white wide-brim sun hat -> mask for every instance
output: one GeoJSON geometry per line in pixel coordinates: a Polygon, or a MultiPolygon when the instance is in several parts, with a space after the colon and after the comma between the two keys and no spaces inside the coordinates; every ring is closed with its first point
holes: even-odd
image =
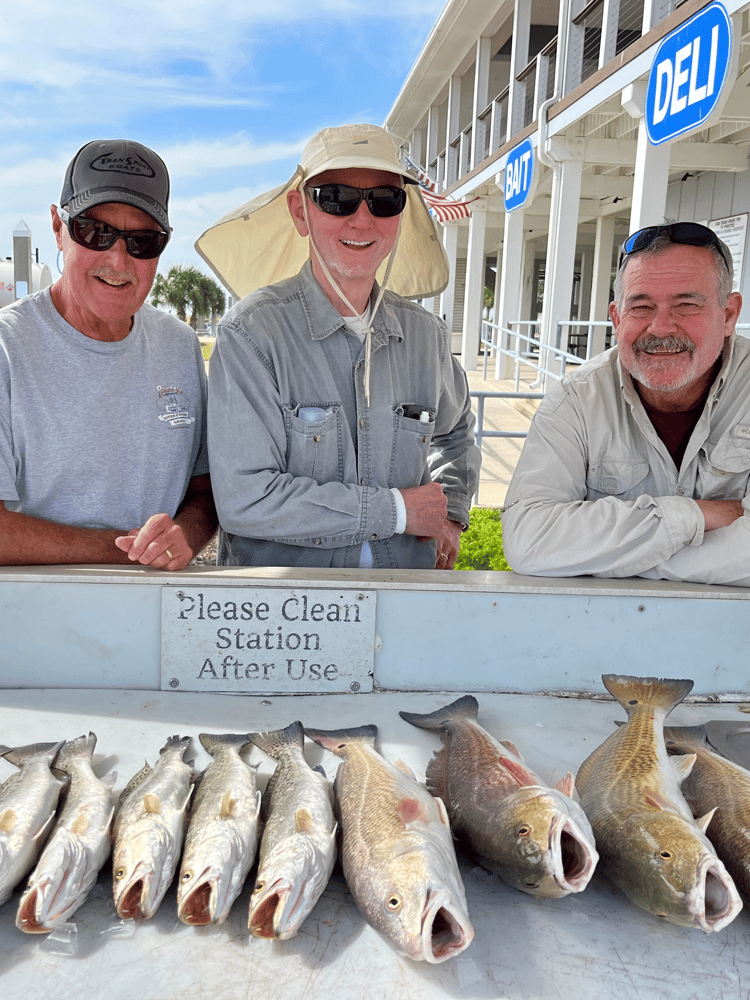
{"type": "MultiPolygon", "coordinates": [[[[309,241],[298,234],[288,210],[286,195],[291,189],[299,189],[310,179],[328,170],[354,168],[381,170],[400,175],[406,181],[407,204],[402,215],[400,233],[387,282],[388,288],[407,298],[431,297],[440,293],[449,283],[449,265],[436,225],[429,213],[413,176],[401,164],[398,146],[389,133],[376,125],[355,124],[321,130],[307,143],[296,171],[288,181],[230,212],[203,233],[195,243],[196,250],[235,298],[240,299],[256,289],[294,276],[309,257],[309,241]]],[[[381,282],[387,267],[387,259],[381,266],[377,278],[381,282]]]]}

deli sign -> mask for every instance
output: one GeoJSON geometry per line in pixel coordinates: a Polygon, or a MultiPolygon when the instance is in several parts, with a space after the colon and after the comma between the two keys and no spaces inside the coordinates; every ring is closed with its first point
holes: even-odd
{"type": "Polygon", "coordinates": [[[658,145],[701,127],[716,109],[731,69],[733,44],[731,20],[721,3],[714,2],[696,14],[664,39],[657,50],[648,80],[645,114],[648,135],[652,144],[658,145]]]}

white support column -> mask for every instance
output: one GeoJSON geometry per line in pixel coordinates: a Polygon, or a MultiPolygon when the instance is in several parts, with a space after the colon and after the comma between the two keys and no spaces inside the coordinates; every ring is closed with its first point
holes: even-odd
{"type": "Polygon", "coordinates": [[[481,36],[477,39],[472,119],[473,123],[471,143],[471,154],[470,165],[472,169],[481,161],[481,157],[478,145],[479,121],[479,116],[485,109],[489,102],[489,77],[491,57],[491,37],[481,36]]]}
{"type": "MultiPolygon", "coordinates": [[[[507,329],[509,321],[519,318],[522,282],[522,269],[524,254],[523,232],[524,212],[520,209],[511,213],[505,213],[500,301],[496,300],[495,321],[502,329],[507,329]]],[[[495,379],[509,378],[510,362],[506,355],[498,355],[496,359],[495,379]]],[[[501,345],[507,348],[510,341],[507,335],[501,335],[501,345]]]]}
{"type": "Polygon", "coordinates": [[[523,106],[524,88],[518,83],[517,78],[528,62],[530,26],[531,20],[531,0],[516,0],[514,11],[508,105],[508,115],[506,141],[510,141],[522,126],[523,118],[523,106]]]}
{"type": "MultiPolygon", "coordinates": [[[[437,158],[439,135],[439,106],[432,104],[429,109],[428,114],[425,159],[424,166],[429,174],[430,164],[437,158]]],[[[435,176],[431,175],[438,183],[442,183],[442,179],[435,176]]]]}
{"type": "MultiPolygon", "coordinates": [[[[545,268],[545,279],[542,336],[542,345],[555,346],[558,321],[567,321],[570,317],[570,308],[572,293],[583,161],[577,158],[564,160],[557,165],[553,173],[550,223],[545,268]]],[[[559,364],[542,348],[540,355],[543,366],[553,371],[559,371],[559,364]]],[[[548,378],[541,374],[542,388],[547,389],[548,378]]],[[[560,345],[565,350],[568,341],[565,336],[560,345]]]]}
{"type": "Polygon", "coordinates": [[[410,155],[413,161],[420,165],[426,166],[423,157],[423,149],[424,133],[423,129],[415,129],[412,135],[410,145],[410,155]]]}
{"type": "Polygon", "coordinates": [[[665,143],[655,147],[648,139],[645,118],[639,124],[629,232],[633,232],[648,225],[660,224],[664,221],[669,175],[671,144],[665,143]]]}
{"type": "Polygon", "coordinates": [[[445,138],[445,175],[441,180],[447,188],[458,175],[458,153],[454,154],[450,144],[459,134],[461,92],[461,76],[452,76],[449,81],[446,133],[445,138]],[[451,177],[452,165],[455,161],[455,178],[451,177]]]}
{"type": "MultiPolygon", "coordinates": [[[[589,321],[605,322],[609,319],[608,310],[614,243],[615,217],[611,216],[600,216],[597,220],[596,236],[595,240],[589,321]]],[[[591,356],[601,353],[605,348],[606,328],[596,326],[591,333],[591,356]]]]}
{"type": "MultiPolygon", "coordinates": [[[[449,282],[445,290],[441,293],[440,308],[440,314],[446,323],[450,334],[453,339],[453,327],[455,292],[455,282],[458,239],[458,225],[444,225],[443,230],[443,243],[449,266],[449,282]]],[[[455,350],[456,354],[460,349],[460,345],[455,350]]],[[[453,342],[450,349],[454,350],[453,342]]]]}
{"type": "Polygon", "coordinates": [[[478,357],[484,295],[485,241],[487,214],[486,209],[474,209],[471,214],[469,228],[465,295],[464,306],[461,364],[467,370],[476,370],[478,357]]]}

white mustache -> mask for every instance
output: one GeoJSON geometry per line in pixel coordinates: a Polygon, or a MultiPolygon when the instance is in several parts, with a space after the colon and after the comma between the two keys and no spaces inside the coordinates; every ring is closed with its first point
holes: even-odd
{"type": "Polygon", "coordinates": [[[98,268],[91,272],[93,276],[102,278],[106,280],[117,281],[128,281],[132,283],[136,283],[136,278],[133,272],[127,271],[119,272],[105,266],[98,268]]]}
{"type": "Polygon", "coordinates": [[[689,340],[673,336],[663,337],[659,337],[651,335],[647,335],[640,338],[633,343],[633,350],[637,352],[672,351],[688,350],[691,354],[695,349],[695,344],[689,340]]]}

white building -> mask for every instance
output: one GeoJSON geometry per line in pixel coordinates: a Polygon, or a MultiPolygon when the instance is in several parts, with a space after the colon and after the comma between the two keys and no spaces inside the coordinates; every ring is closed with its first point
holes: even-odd
{"type": "MultiPolygon", "coordinates": [[[[444,243],[451,265],[451,283],[438,299],[424,303],[452,323],[454,346],[467,370],[477,367],[484,289],[495,283],[495,321],[501,328],[536,334],[545,344],[559,342],[584,356],[604,348],[611,280],[621,242],[631,231],[665,221],[699,221],[717,228],[732,247],[736,268],[735,285],[750,303],[750,268],[747,264],[747,220],[750,207],[750,3],[746,0],[726,0],[722,5],[733,30],[732,54],[717,107],[698,129],[656,145],[649,139],[644,112],[648,79],[660,42],[706,7],[705,0],[590,0],[448,0],[407,78],[384,124],[404,141],[412,159],[423,165],[443,193],[460,200],[476,197],[469,220],[443,226],[444,243]],[[522,208],[505,212],[505,168],[512,150],[528,138],[536,165],[535,184],[522,208]],[[568,326],[567,320],[596,320],[603,324],[592,328],[568,326]]],[[[691,59],[699,53],[689,40],[676,42],[676,60],[661,81],[661,116],[669,109],[667,88],[675,74],[672,108],[705,93],[691,59]]],[[[495,330],[495,339],[507,346],[511,338],[495,330]]],[[[506,374],[498,354],[496,376],[506,374]]]]}

